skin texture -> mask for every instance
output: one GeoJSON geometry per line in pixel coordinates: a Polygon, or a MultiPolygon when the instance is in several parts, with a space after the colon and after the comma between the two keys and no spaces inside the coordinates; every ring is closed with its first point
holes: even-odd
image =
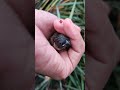
{"type": "Polygon", "coordinates": [[[73,23],[70,19],[68,19],[62,20],[62,23],[58,22],[61,21],[55,16],[47,12],[39,10],[35,10],[35,67],[36,72],[42,74],[47,75],[53,78],[58,80],[60,79],[64,79],[71,74],[71,73],[75,68],[80,60],[81,57],[85,50],[85,44],[80,34],[80,28],[74,24],[73,23]],[[53,33],[54,31],[54,27],[56,31],[65,35],[69,37],[71,41],[72,47],[68,51],[60,52],[59,53],[52,47],[48,41],[48,40],[53,33]]]}

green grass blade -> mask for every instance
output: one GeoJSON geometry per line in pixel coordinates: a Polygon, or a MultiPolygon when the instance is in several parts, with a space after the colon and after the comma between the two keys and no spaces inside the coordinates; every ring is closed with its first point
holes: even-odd
{"type": "MultiPolygon", "coordinates": [[[[73,5],[74,3],[75,2],[72,2],[68,3],[63,3],[59,5],[62,6],[73,5]]],[[[76,2],[76,5],[83,4],[83,2],[76,2]]]]}
{"type": "Polygon", "coordinates": [[[68,76],[70,77],[70,79],[74,85],[75,86],[76,86],[76,82],[73,76],[72,75],[68,76]]]}
{"type": "Polygon", "coordinates": [[[40,85],[35,88],[35,90],[39,90],[45,85],[48,83],[48,80],[45,79],[40,85]]]}
{"type": "Polygon", "coordinates": [[[50,0],[47,0],[42,6],[40,9],[42,9],[46,6],[49,1],[50,0]]]}
{"type": "Polygon", "coordinates": [[[56,10],[58,18],[60,18],[60,14],[58,6],[56,6],[56,10]]]}
{"type": "Polygon", "coordinates": [[[75,1],[73,5],[73,7],[70,14],[69,18],[72,19],[72,17],[73,17],[76,4],[76,0],[75,1]]]}
{"type": "Polygon", "coordinates": [[[59,81],[60,86],[60,90],[63,90],[61,81],[59,81]]]}
{"type": "Polygon", "coordinates": [[[72,87],[68,85],[64,85],[65,87],[70,89],[71,90],[82,90],[80,89],[79,89],[72,87]]]}
{"type": "Polygon", "coordinates": [[[79,67],[77,65],[77,68],[82,75],[85,75],[84,71],[79,67]]]}

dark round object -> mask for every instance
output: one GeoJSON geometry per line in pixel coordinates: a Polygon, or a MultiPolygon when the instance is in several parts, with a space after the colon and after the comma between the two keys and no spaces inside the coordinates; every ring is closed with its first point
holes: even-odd
{"type": "Polygon", "coordinates": [[[55,32],[52,36],[50,40],[51,43],[55,49],[59,51],[62,50],[68,50],[71,46],[70,39],[64,35],[59,33],[55,32]]]}

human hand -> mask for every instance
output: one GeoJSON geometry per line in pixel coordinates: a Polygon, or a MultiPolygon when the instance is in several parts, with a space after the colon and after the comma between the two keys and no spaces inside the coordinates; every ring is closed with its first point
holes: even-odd
{"type": "Polygon", "coordinates": [[[113,69],[116,65],[120,59],[119,52],[120,54],[120,42],[115,33],[114,34],[114,30],[110,22],[108,17],[109,9],[105,3],[104,4],[102,0],[95,0],[92,2],[91,2],[88,0],[87,0],[86,14],[86,66],[85,70],[86,78],[85,84],[86,82],[86,90],[103,90],[104,87],[113,69]],[[96,23],[97,22],[99,23],[96,23]]]}
{"type": "Polygon", "coordinates": [[[58,80],[61,79],[65,79],[68,75],[72,74],[71,73],[75,68],[80,60],[81,57],[84,52],[85,48],[85,44],[80,34],[80,28],[74,24],[73,23],[70,19],[68,19],[62,20],[62,23],[60,23],[58,18],[55,16],[47,12],[39,10],[36,10],[35,13],[35,68],[36,72],[42,74],[47,75],[53,78],[58,80]],[[58,52],[50,45],[48,39],[49,41],[50,36],[55,32],[56,29],[56,31],[65,35],[69,37],[71,42],[72,46],[68,51],[58,52]],[[55,30],[53,29],[55,28],[55,30]]]}

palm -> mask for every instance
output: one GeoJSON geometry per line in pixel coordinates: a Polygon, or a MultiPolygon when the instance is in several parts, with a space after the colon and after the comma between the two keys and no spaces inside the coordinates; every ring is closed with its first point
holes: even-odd
{"type": "Polygon", "coordinates": [[[63,25],[63,26],[60,24],[57,17],[49,13],[41,11],[42,12],[42,16],[41,15],[40,11],[36,12],[36,16],[35,20],[36,26],[35,31],[36,29],[35,36],[35,55],[36,71],[41,73],[52,77],[56,79],[65,78],[73,71],[75,67],[78,63],[84,51],[84,47],[84,43],[81,37],[79,32],[79,28],[72,23],[68,23],[71,21],[69,20],[64,20],[63,25]],[[48,40],[53,33],[54,32],[54,28],[59,32],[65,34],[65,32],[67,36],[71,38],[71,42],[73,47],[68,50],[70,51],[59,52],[59,53],[49,44],[48,40]],[[71,30],[71,29],[75,30],[76,28],[77,30],[73,32],[76,32],[75,35],[71,35],[75,33],[68,31],[70,32],[66,31],[67,29],[71,30]],[[75,45],[76,43],[79,44],[79,45],[75,45]],[[43,16],[45,16],[42,19],[41,18],[43,16]],[[80,44],[79,43],[83,42],[80,44]],[[77,34],[77,38],[76,36],[77,34]],[[82,45],[83,47],[81,47],[82,45]]]}

